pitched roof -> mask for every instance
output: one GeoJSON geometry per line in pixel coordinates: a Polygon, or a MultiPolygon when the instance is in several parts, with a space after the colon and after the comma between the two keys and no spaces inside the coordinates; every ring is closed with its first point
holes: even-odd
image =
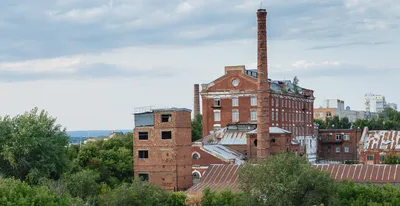
{"type": "Polygon", "coordinates": [[[242,159],[243,155],[240,153],[236,151],[222,145],[204,145],[200,148],[204,151],[225,161],[228,161],[233,160],[235,164],[243,164],[244,162],[242,159]]]}
{"type": "Polygon", "coordinates": [[[212,190],[223,190],[228,189],[236,192],[240,191],[238,181],[237,182],[238,176],[238,170],[240,167],[240,165],[229,164],[231,165],[210,165],[201,179],[199,183],[189,188],[186,192],[189,193],[201,193],[204,189],[208,187],[212,190]]]}
{"type": "Polygon", "coordinates": [[[377,130],[373,130],[369,131],[366,129],[361,139],[362,149],[365,150],[376,150],[374,149],[383,150],[400,150],[400,133],[399,131],[377,130]]]}
{"type": "MultiPolygon", "coordinates": [[[[256,134],[257,130],[246,131],[244,130],[231,130],[226,127],[227,128],[222,128],[207,136],[201,139],[196,141],[197,142],[203,142],[203,144],[211,144],[230,145],[246,145],[247,141],[246,136],[246,134],[256,134]]],[[[292,132],[276,127],[270,127],[270,134],[277,134],[290,133],[292,132]]]]}
{"type": "MultiPolygon", "coordinates": [[[[361,165],[327,164],[325,165],[313,165],[314,168],[323,171],[328,171],[334,180],[348,180],[360,183],[365,183],[369,182],[378,184],[393,183],[400,183],[400,165],[361,165]]],[[[186,191],[189,193],[194,193],[201,192],[207,187],[213,190],[218,190],[229,189],[235,192],[241,191],[238,180],[238,174],[239,168],[243,165],[210,165],[204,174],[199,183],[193,186],[186,191]]]]}

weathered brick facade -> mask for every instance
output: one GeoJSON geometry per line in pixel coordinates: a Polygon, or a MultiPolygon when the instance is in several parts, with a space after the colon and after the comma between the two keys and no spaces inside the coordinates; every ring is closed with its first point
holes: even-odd
{"type": "Polygon", "coordinates": [[[370,130],[366,127],[363,131],[362,136],[358,144],[359,158],[359,164],[382,164],[385,160],[388,155],[400,157],[400,131],[392,130],[370,130]]]}
{"type": "Polygon", "coordinates": [[[358,160],[358,151],[357,153],[358,143],[362,134],[362,129],[332,129],[324,130],[320,129],[318,136],[318,151],[317,149],[318,156],[318,160],[337,161],[342,162],[346,160],[358,160]]]}
{"type": "MultiPolygon", "coordinates": [[[[283,133],[281,134],[270,134],[270,146],[268,151],[270,155],[274,155],[280,152],[289,151],[295,152],[297,154],[303,154],[300,150],[300,145],[295,145],[291,144],[292,137],[291,133],[283,133]]],[[[253,133],[255,134],[248,134],[246,148],[247,146],[247,156],[248,160],[254,159],[258,157],[257,151],[257,147],[258,143],[257,134],[253,133]]]]}
{"type": "Polygon", "coordinates": [[[134,177],[148,178],[150,182],[161,186],[168,190],[184,190],[191,186],[192,182],[192,165],[191,128],[191,111],[186,109],[179,109],[174,108],[155,110],[149,112],[139,113],[135,114],[135,127],[133,132],[134,138],[134,177]],[[165,118],[167,122],[161,122],[162,115],[170,115],[169,118],[165,118]],[[147,133],[147,138],[142,137],[147,133]],[[139,139],[140,134],[142,139],[139,139]]]}

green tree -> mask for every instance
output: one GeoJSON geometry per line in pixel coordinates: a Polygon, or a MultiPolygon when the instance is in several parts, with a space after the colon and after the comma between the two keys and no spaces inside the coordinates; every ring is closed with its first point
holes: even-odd
{"type": "Polygon", "coordinates": [[[294,92],[297,94],[299,94],[299,80],[297,76],[295,76],[293,80],[294,92]]]}
{"type": "Polygon", "coordinates": [[[400,164],[400,160],[398,156],[394,155],[387,155],[384,160],[383,163],[384,164],[400,164]]]}
{"type": "Polygon", "coordinates": [[[326,205],[332,202],[335,191],[334,182],[329,173],[314,169],[305,157],[296,157],[293,153],[282,153],[269,158],[255,165],[251,163],[246,163],[239,173],[239,180],[243,191],[248,194],[261,205],[272,205],[276,206],[283,205],[318,205],[322,203],[326,205]]]}
{"type": "Polygon", "coordinates": [[[107,193],[99,197],[99,205],[109,206],[120,205],[166,205],[169,195],[169,193],[161,188],[146,181],[134,180],[131,184],[124,183],[107,193]]]}
{"type": "Polygon", "coordinates": [[[199,114],[192,120],[192,141],[195,141],[202,138],[202,116],[203,115],[199,114]]]}
{"type": "Polygon", "coordinates": [[[8,178],[0,178],[0,205],[7,205],[30,206],[53,206],[57,205],[64,206],[73,206],[84,205],[82,200],[75,198],[71,198],[68,194],[62,195],[57,195],[46,187],[42,186],[31,186],[26,183],[21,181],[8,178]]]}
{"type": "Polygon", "coordinates": [[[30,111],[14,117],[6,116],[0,119],[0,172],[6,177],[15,177],[22,180],[29,180],[33,182],[37,181],[39,177],[45,177],[58,178],[67,167],[68,159],[66,153],[69,138],[65,130],[58,124],[56,124],[56,118],[49,116],[47,112],[43,110],[39,112],[37,107],[30,111]]]}
{"type": "Polygon", "coordinates": [[[314,119],[314,122],[318,124],[319,125],[319,129],[326,129],[326,123],[322,120],[318,119],[314,119]]]}
{"type": "Polygon", "coordinates": [[[187,197],[187,195],[183,192],[172,192],[169,196],[167,200],[165,205],[170,206],[185,206],[185,201],[187,197]]]}

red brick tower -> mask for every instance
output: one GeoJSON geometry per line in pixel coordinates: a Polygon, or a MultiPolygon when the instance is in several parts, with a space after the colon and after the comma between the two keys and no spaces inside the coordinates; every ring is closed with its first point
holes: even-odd
{"type": "Polygon", "coordinates": [[[259,9],[257,12],[258,36],[257,55],[258,63],[257,67],[258,75],[258,89],[257,102],[258,106],[257,115],[257,158],[262,159],[269,157],[270,137],[269,130],[270,122],[270,109],[269,111],[270,90],[268,80],[267,50],[267,40],[266,21],[267,13],[265,9],[259,9]]]}
{"type": "Polygon", "coordinates": [[[199,88],[199,84],[194,84],[194,109],[193,113],[194,111],[194,117],[193,115],[194,119],[199,113],[200,115],[200,101],[199,88]]]}

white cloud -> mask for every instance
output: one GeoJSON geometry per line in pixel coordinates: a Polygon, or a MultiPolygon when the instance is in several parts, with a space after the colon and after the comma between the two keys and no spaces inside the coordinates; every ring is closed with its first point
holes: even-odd
{"type": "Polygon", "coordinates": [[[41,59],[31,60],[19,62],[10,62],[0,63],[0,71],[24,72],[34,72],[38,73],[55,72],[65,72],[69,73],[77,70],[75,68],[83,63],[80,58],[76,57],[61,57],[59,58],[45,59],[41,59]]]}
{"type": "Polygon", "coordinates": [[[388,22],[380,21],[376,21],[374,22],[370,20],[366,19],[364,20],[364,24],[362,24],[361,28],[363,28],[369,30],[387,30],[389,26],[389,23],[388,22]]]}
{"type": "Polygon", "coordinates": [[[92,23],[92,22],[100,20],[103,16],[109,12],[110,8],[111,7],[105,6],[104,5],[99,7],[94,7],[86,9],[73,9],[66,12],[62,12],[52,11],[48,13],[50,17],[54,20],[63,21],[63,20],[67,21],[71,21],[79,23],[92,23]]]}
{"type": "Polygon", "coordinates": [[[182,2],[177,6],[176,11],[177,13],[181,13],[188,12],[194,9],[194,6],[189,3],[190,2],[185,1],[183,2],[182,2]]]}
{"type": "Polygon", "coordinates": [[[293,67],[298,68],[306,69],[309,68],[321,67],[334,66],[338,66],[342,65],[342,63],[338,61],[330,61],[316,62],[312,62],[304,60],[300,60],[293,63],[292,64],[293,67]]]}

